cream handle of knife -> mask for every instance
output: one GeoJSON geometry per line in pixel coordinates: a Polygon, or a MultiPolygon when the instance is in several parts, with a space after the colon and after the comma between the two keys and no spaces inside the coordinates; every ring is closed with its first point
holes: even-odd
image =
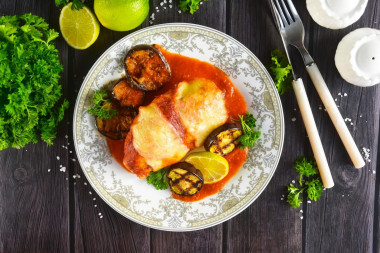
{"type": "Polygon", "coordinates": [[[331,173],[320,138],[314,119],[307,96],[303,83],[302,78],[297,78],[299,79],[293,81],[293,87],[297,100],[301,113],[308,136],[317,165],[322,179],[323,184],[325,188],[330,188],[334,186],[333,179],[331,173]]]}
{"type": "Polygon", "coordinates": [[[323,103],[337,131],[351,159],[356,169],[357,168],[362,168],[365,164],[363,159],[358,148],[355,143],[347,127],[345,122],[342,117],[340,112],[337,107],[331,94],[316,64],[314,63],[306,67],[306,69],[323,103]]]}

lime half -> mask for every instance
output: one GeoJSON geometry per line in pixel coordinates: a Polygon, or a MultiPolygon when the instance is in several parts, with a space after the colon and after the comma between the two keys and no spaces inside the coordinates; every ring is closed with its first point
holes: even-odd
{"type": "Polygon", "coordinates": [[[72,3],[71,2],[63,8],[61,12],[59,21],[61,33],[66,42],[72,47],[76,49],[86,49],[94,43],[98,37],[100,29],[99,23],[94,15],[89,8],[85,6],[79,10],[72,10],[71,7],[72,3]]]}

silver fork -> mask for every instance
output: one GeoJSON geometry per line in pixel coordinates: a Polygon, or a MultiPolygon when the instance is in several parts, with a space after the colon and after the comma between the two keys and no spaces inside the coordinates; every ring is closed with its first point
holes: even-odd
{"type": "Polygon", "coordinates": [[[302,57],[308,73],[325,107],[342,141],[355,167],[358,168],[364,167],[365,163],[347,127],[323,78],[316,64],[304,46],[304,26],[291,0],[286,0],[287,4],[285,4],[284,0],[270,0],[272,9],[276,22],[284,43],[286,50],[288,50],[288,45],[292,45],[298,49],[302,57]]]}

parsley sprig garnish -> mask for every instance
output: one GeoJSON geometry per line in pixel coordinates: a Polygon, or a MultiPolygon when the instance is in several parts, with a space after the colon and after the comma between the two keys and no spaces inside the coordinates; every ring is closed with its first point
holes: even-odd
{"type": "Polygon", "coordinates": [[[268,67],[267,67],[269,72],[274,80],[275,84],[280,95],[282,95],[292,89],[292,86],[293,76],[291,71],[292,69],[287,58],[285,54],[284,54],[278,49],[276,49],[271,51],[271,61],[268,67]]]}
{"type": "Polygon", "coordinates": [[[288,186],[288,190],[287,201],[293,208],[299,208],[302,202],[301,193],[306,192],[307,198],[311,200],[316,201],[321,197],[323,190],[323,185],[319,173],[315,159],[308,159],[304,157],[299,157],[296,161],[294,166],[296,170],[300,176],[298,183],[299,183],[299,187],[294,186],[296,185],[291,184],[288,186]]]}
{"type": "Polygon", "coordinates": [[[107,108],[104,106],[104,103],[110,101],[108,97],[108,94],[106,90],[102,89],[101,90],[97,90],[95,91],[91,107],[88,110],[89,113],[96,116],[97,118],[102,119],[109,119],[117,115],[117,110],[110,108],[111,107],[107,108]]]}
{"type": "Polygon", "coordinates": [[[252,147],[253,147],[261,135],[261,131],[253,131],[256,126],[256,120],[252,114],[251,113],[247,113],[244,115],[237,115],[239,116],[239,120],[242,126],[243,131],[243,135],[239,136],[240,146],[241,148],[252,147]]]}
{"type": "MultiPolygon", "coordinates": [[[[84,4],[81,0],[72,0],[72,4],[71,9],[74,10],[79,10],[83,8],[84,4]]],[[[55,0],[55,5],[58,7],[67,5],[70,1],[68,0],[55,0]]]]}
{"type": "MultiPolygon", "coordinates": [[[[199,8],[199,6],[201,2],[201,0],[179,0],[178,5],[180,9],[184,12],[188,11],[192,14],[194,14],[199,8]]],[[[208,1],[206,0],[205,0],[203,1],[208,1]]]]}
{"type": "Polygon", "coordinates": [[[148,184],[152,184],[157,190],[163,190],[168,188],[169,186],[169,180],[166,175],[167,173],[167,168],[163,168],[163,169],[156,171],[151,171],[147,178],[147,180],[148,184]]]}

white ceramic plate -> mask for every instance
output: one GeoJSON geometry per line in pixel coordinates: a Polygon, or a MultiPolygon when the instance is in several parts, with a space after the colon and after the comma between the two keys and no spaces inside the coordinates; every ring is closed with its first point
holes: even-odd
{"type": "Polygon", "coordinates": [[[105,202],[122,215],[140,224],[156,229],[172,231],[188,231],[206,228],[223,222],[238,214],[250,205],[261,193],[265,189],[276,169],[282,150],[284,135],[284,126],[283,113],[280,99],[272,80],[260,61],[245,47],[240,43],[227,35],[215,30],[202,26],[191,24],[176,24],[159,25],[139,30],[121,39],[107,50],[97,61],[86,76],[79,93],[75,106],[73,131],[76,151],[81,166],[88,180],[94,189],[105,202]],[[132,46],[139,44],[159,44],[169,51],[192,57],[212,63],[224,71],[243,95],[247,103],[249,111],[254,114],[257,119],[257,129],[261,131],[262,135],[255,147],[249,151],[248,159],[240,170],[226,185],[220,192],[200,201],[191,203],[179,201],[171,197],[169,190],[159,191],[134,175],[127,172],[114,160],[107,146],[106,140],[97,133],[94,117],[88,114],[87,110],[92,100],[93,93],[107,82],[119,78],[124,74],[123,59],[126,53],[132,46]]]}

